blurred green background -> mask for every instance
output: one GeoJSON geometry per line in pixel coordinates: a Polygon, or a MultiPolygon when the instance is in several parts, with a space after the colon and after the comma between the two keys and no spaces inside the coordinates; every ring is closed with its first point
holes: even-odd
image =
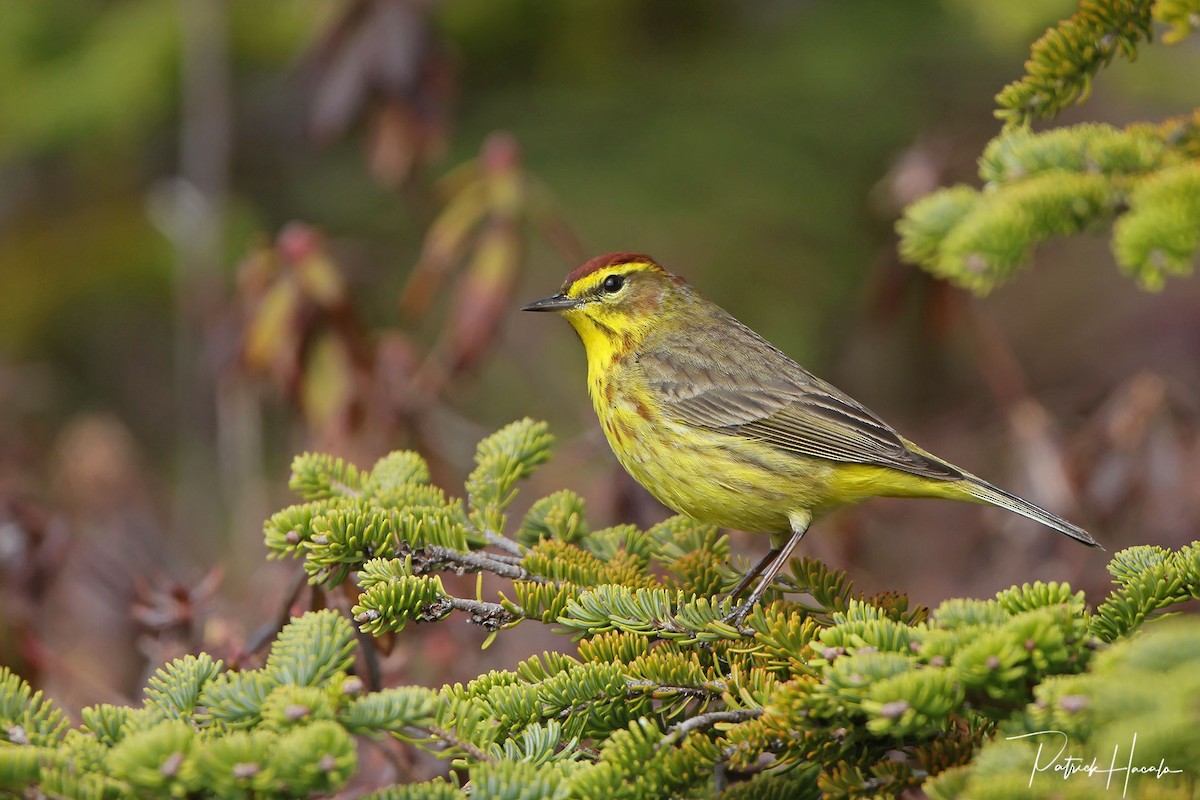
{"type": "MultiPolygon", "coordinates": [[[[390,448],[415,446],[430,454],[450,490],[462,484],[477,437],[521,415],[548,419],[561,439],[555,468],[542,471],[523,500],[568,486],[588,497],[594,525],[658,519],[666,513],[618,472],[585,398],[583,351],[564,323],[514,312],[522,302],[551,292],[580,258],[614,250],[648,252],[812,369],[858,397],[923,446],[1087,525],[1107,547],[1191,540],[1200,512],[1197,388],[1200,384],[1200,293],[1193,279],[1144,296],[1116,272],[1102,236],[1051,245],[1017,281],[983,301],[937,284],[896,260],[892,226],[903,205],[942,184],[974,180],[974,159],[999,127],[992,114],[994,92],[1019,76],[1030,42],[1074,5],[1060,0],[864,2],[418,0],[226,0],[47,0],[7,5],[0,17],[0,547],[5,603],[0,615],[0,656],[71,704],[124,697],[138,686],[147,662],[202,646],[228,655],[284,608],[295,565],[265,564],[260,520],[287,502],[287,461],[302,448],[325,448],[367,464],[390,448]],[[497,205],[474,238],[450,236],[460,258],[435,259],[437,225],[473,177],[503,194],[508,167],[468,166],[497,130],[509,133],[520,155],[515,206],[497,205]],[[416,314],[400,303],[414,276],[444,277],[416,314]],[[291,284],[288,264],[314,268],[291,284]]],[[[1021,522],[954,505],[881,500],[825,520],[804,543],[873,590],[899,589],[928,604],[952,594],[989,594],[1016,581],[1058,577],[1100,593],[1104,560],[1021,522]]],[[[1158,119],[1193,108],[1200,56],[1195,44],[1153,48],[1101,75],[1091,102],[1062,121],[1158,119]]],[[[392,667],[410,680],[479,671],[474,630],[397,648],[392,667]]],[[[756,559],[766,542],[739,535],[737,550],[756,559]]]]}

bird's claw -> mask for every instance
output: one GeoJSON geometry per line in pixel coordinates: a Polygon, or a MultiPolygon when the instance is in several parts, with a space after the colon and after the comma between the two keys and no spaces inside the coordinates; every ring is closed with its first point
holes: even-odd
{"type": "Polygon", "coordinates": [[[723,617],[721,621],[734,627],[741,630],[745,620],[750,614],[756,604],[755,600],[751,599],[746,601],[739,605],[734,607],[730,613],[723,617]]]}

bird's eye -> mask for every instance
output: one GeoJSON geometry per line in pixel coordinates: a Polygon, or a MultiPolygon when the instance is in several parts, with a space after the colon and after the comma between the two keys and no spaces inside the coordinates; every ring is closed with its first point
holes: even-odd
{"type": "Polygon", "coordinates": [[[607,293],[614,293],[620,290],[624,284],[624,277],[620,275],[610,275],[604,279],[602,286],[603,291],[607,293]]]}

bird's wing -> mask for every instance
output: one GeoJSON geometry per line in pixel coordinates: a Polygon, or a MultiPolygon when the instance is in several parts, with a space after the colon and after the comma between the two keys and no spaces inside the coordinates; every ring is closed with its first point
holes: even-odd
{"type": "Polygon", "coordinates": [[[707,343],[725,353],[738,353],[738,357],[716,359],[700,341],[690,348],[650,348],[640,353],[638,364],[669,419],[759,441],[789,453],[840,462],[882,466],[937,480],[956,480],[964,477],[956,468],[911,448],[898,433],[857,401],[803,369],[799,365],[739,323],[732,341],[707,343]]]}

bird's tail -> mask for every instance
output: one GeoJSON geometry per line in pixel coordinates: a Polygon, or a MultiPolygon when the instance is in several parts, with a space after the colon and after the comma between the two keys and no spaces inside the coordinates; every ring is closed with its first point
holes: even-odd
{"type": "Polygon", "coordinates": [[[1060,532],[1086,545],[1103,549],[1087,531],[1033,504],[970,475],[963,487],[970,495],[980,501],[1014,512],[1060,532]]]}

